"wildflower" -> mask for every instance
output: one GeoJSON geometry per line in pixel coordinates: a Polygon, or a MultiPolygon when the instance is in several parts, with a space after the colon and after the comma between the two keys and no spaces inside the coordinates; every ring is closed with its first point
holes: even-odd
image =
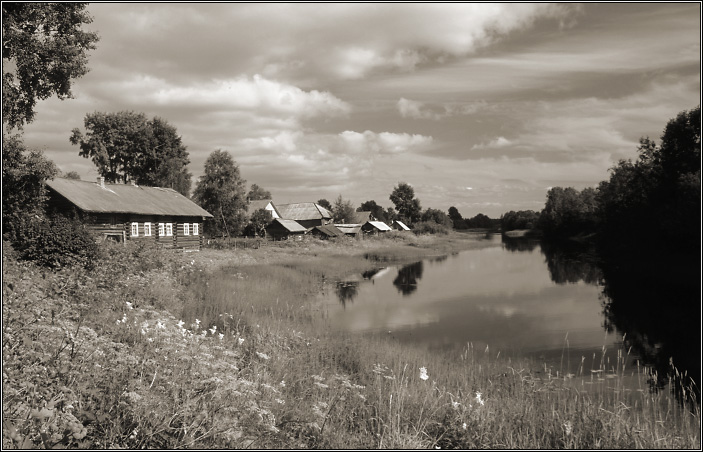
{"type": "Polygon", "coordinates": [[[476,394],[476,399],[477,403],[478,403],[482,406],[483,406],[485,402],[482,400],[481,396],[482,396],[481,392],[477,391],[476,394]]]}
{"type": "Polygon", "coordinates": [[[122,319],[121,321],[122,323],[126,323],[127,319],[127,318],[126,314],[124,314],[122,319]]]}
{"type": "Polygon", "coordinates": [[[452,405],[454,409],[459,409],[460,405],[460,403],[455,401],[452,401],[452,405]]]}
{"type": "Polygon", "coordinates": [[[278,384],[282,387],[285,387],[286,385],[285,381],[284,380],[280,380],[282,381],[278,384]]]}
{"type": "Polygon", "coordinates": [[[270,358],[267,354],[259,352],[256,352],[256,353],[258,357],[263,359],[266,360],[270,359],[270,358]]]}
{"type": "Polygon", "coordinates": [[[128,309],[132,310],[133,308],[133,306],[131,302],[126,302],[126,305],[128,309]]]}
{"type": "Polygon", "coordinates": [[[160,329],[165,329],[165,325],[161,321],[157,321],[157,328],[160,329]]]}
{"type": "Polygon", "coordinates": [[[319,387],[325,389],[329,388],[329,386],[327,384],[321,383],[317,381],[315,381],[314,384],[319,387]]]}
{"type": "Polygon", "coordinates": [[[117,321],[116,319],[116,324],[119,325],[120,325],[121,321],[118,319],[117,321]]]}
{"type": "Polygon", "coordinates": [[[462,427],[465,431],[467,428],[467,424],[465,422],[462,424],[462,427]]]}
{"type": "Polygon", "coordinates": [[[276,397],[275,401],[280,404],[285,404],[285,401],[281,399],[277,398],[276,397]]]}
{"type": "Polygon", "coordinates": [[[131,439],[135,439],[137,434],[138,434],[138,430],[139,429],[135,428],[129,438],[131,439]]]}
{"type": "Polygon", "coordinates": [[[573,427],[571,422],[570,421],[566,421],[563,425],[565,430],[566,435],[570,435],[573,427]]]}
{"type": "Polygon", "coordinates": [[[141,333],[142,335],[146,335],[146,331],[143,329],[141,329],[141,333]]]}
{"type": "Polygon", "coordinates": [[[422,380],[426,380],[429,378],[427,374],[427,370],[425,367],[421,367],[420,369],[419,367],[420,373],[420,377],[422,380]]]}
{"type": "Polygon", "coordinates": [[[242,345],[244,341],[244,338],[240,338],[242,337],[238,338],[238,341],[239,345],[242,345]]]}
{"type": "Polygon", "coordinates": [[[182,320],[178,320],[180,321],[177,324],[177,325],[179,328],[183,328],[184,322],[182,320]]]}
{"type": "Polygon", "coordinates": [[[214,335],[217,329],[217,325],[213,326],[214,327],[208,330],[210,331],[212,335],[214,335]]]}
{"type": "Polygon", "coordinates": [[[222,340],[223,340],[224,336],[224,334],[220,333],[219,335],[219,339],[222,340]]]}

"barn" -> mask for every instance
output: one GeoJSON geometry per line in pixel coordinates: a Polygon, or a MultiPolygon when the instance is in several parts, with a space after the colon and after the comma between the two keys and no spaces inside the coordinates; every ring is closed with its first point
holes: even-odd
{"type": "Polygon", "coordinates": [[[276,207],[282,219],[293,220],[307,229],[332,223],[333,214],[328,210],[316,203],[310,202],[303,203],[281,204],[276,207]]]}
{"type": "Polygon", "coordinates": [[[294,220],[292,220],[277,218],[272,221],[265,229],[268,236],[269,236],[274,240],[280,240],[287,239],[291,236],[299,235],[302,236],[307,232],[307,229],[294,220]]]}
{"type": "Polygon", "coordinates": [[[98,178],[97,182],[59,178],[45,182],[49,197],[47,205],[49,211],[65,213],[76,211],[90,230],[97,234],[102,240],[113,239],[122,242],[129,241],[146,241],[160,244],[167,248],[188,249],[201,249],[203,240],[203,221],[212,215],[178,192],[169,188],[151,187],[123,184],[106,184],[103,178],[98,178]]]}

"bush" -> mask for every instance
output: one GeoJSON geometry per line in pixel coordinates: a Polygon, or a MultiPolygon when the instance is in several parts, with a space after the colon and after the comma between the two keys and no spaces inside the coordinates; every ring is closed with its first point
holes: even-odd
{"type": "Polygon", "coordinates": [[[57,268],[76,265],[88,268],[93,266],[98,255],[98,247],[93,236],[78,219],[69,219],[62,215],[47,217],[31,216],[27,215],[20,219],[19,224],[13,246],[18,253],[20,259],[32,261],[44,267],[57,268]]]}
{"type": "Polygon", "coordinates": [[[416,235],[425,234],[448,234],[449,230],[447,226],[436,223],[432,221],[427,222],[420,222],[415,224],[413,230],[416,235]]]}

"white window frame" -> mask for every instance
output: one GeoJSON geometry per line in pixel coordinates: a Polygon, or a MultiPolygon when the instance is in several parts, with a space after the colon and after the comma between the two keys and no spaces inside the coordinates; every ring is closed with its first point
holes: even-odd
{"type": "Polygon", "coordinates": [[[192,226],[192,235],[196,236],[199,235],[199,223],[193,223],[192,226]]]}
{"type": "Polygon", "coordinates": [[[189,224],[190,223],[183,223],[183,232],[184,236],[186,236],[190,235],[189,224]]]}
{"type": "Polygon", "coordinates": [[[165,236],[165,225],[164,223],[160,223],[158,224],[159,230],[159,236],[161,237],[165,236]]]}
{"type": "Polygon", "coordinates": [[[144,236],[150,236],[152,235],[151,230],[151,223],[149,222],[145,222],[144,225],[144,236]]]}
{"type": "Polygon", "coordinates": [[[139,227],[138,226],[138,222],[132,222],[131,225],[131,236],[134,237],[138,237],[138,231],[139,227]]]}
{"type": "Polygon", "coordinates": [[[172,236],[173,234],[173,227],[172,223],[166,223],[166,236],[172,236]]]}

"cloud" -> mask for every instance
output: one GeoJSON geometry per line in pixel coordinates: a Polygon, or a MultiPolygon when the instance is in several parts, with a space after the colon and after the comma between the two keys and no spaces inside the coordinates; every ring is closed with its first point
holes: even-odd
{"type": "Polygon", "coordinates": [[[441,103],[435,106],[429,106],[425,103],[408,99],[401,97],[397,103],[396,106],[401,116],[405,118],[422,119],[428,119],[438,121],[444,118],[460,115],[472,115],[487,107],[486,101],[481,101],[462,103],[441,103]]]}
{"type": "Polygon", "coordinates": [[[478,149],[495,149],[507,147],[514,143],[504,137],[500,136],[492,140],[487,143],[482,143],[473,145],[471,149],[473,150],[478,149]]]}

